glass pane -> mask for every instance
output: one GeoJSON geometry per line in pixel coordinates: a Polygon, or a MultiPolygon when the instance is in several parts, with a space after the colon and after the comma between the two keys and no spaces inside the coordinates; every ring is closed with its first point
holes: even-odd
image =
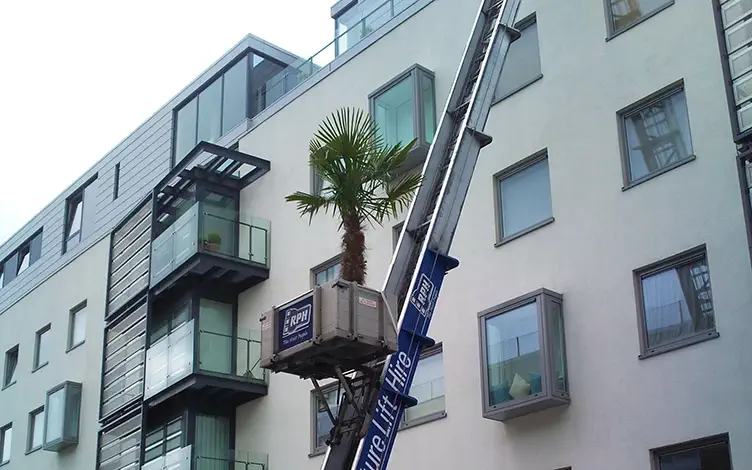
{"type": "MultiPolygon", "coordinates": [[[[333,424],[326,410],[326,408],[317,396],[316,435],[316,443],[317,447],[322,447],[326,446],[326,440],[329,436],[333,424]]],[[[324,393],[328,405],[332,415],[336,417],[338,413],[338,398],[341,398],[341,393],[336,389],[324,393]]]]}
{"type": "Polygon", "coordinates": [[[24,250],[21,254],[21,260],[19,264],[18,273],[19,274],[28,268],[30,259],[30,254],[28,250],[24,250]]]}
{"type": "Polygon", "coordinates": [[[748,43],[752,37],[752,19],[748,19],[742,23],[727,30],[726,36],[728,53],[732,53],[748,43]]]}
{"type": "Polygon", "coordinates": [[[434,81],[430,76],[423,75],[421,79],[422,91],[422,101],[424,124],[424,138],[427,143],[432,143],[434,135],[436,131],[436,119],[435,102],[434,81]]]}
{"type": "Polygon", "coordinates": [[[198,95],[198,128],[197,141],[202,141],[215,142],[221,135],[221,101],[222,85],[221,80],[217,80],[198,95]]]}
{"type": "Polygon", "coordinates": [[[85,309],[73,313],[72,318],[73,324],[72,328],[71,347],[81,343],[85,340],[86,320],[86,313],[85,309]]]}
{"type": "Polygon", "coordinates": [[[232,129],[246,117],[247,89],[248,58],[245,57],[225,73],[224,77],[222,129],[222,135],[232,129]]]}
{"type": "Polygon", "coordinates": [[[230,446],[230,422],[228,418],[216,416],[204,415],[200,414],[196,416],[195,444],[195,455],[203,458],[197,460],[195,470],[224,470],[228,467],[226,462],[222,464],[221,459],[227,459],[230,446]]]}
{"type": "Polygon", "coordinates": [[[49,358],[48,356],[49,352],[49,330],[39,334],[38,340],[37,351],[37,366],[43,365],[48,362],[49,358]]]}
{"type": "Polygon", "coordinates": [[[42,411],[32,416],[30,433],[31,439],[30,448],[35,448],[40,447],[43,443],[44,418],[45,414],[43,409],[42,411]]]}
{"type": "Polygon", "coordinates": [[[67,387],[66,400],[67,400],[64,418],[64,426],[63,430],[65,439],[71,441],[77,441],[78,437],[79,422],[80,416],[81,387],[67,387]]]}
{"type": "Polygon", "coordinates": [[[49,443],[58,439],[62,439],[63,435],[63,429],[65,413],[65,389],[63,388],[53,393],[48,396],[46,407],[45,441],[49,443]]]}
{"type": "Polygon", "coordinates": [[[78,201],[71,201],[72,203],[69,209],[69,215],[68,238],[77,235],[81,229],[82,221],[82,210],[83,200],[79,199],[78,201]]]}
{"type": "Polygon", "coordinates": [[[677,93],[626,117],[627,142],[629,157],[630,182],[640,178],[663,169],[670,165],[688,158],[693,153],[685,94],[681,91],[677,93]]]}
{"type": "Polygon", "coordinates": [[[650,348],[673,342],[685,337],[715,329],[712,294],[708,267],[705,258],[683,266],[658,273],[642,279],[643,304],[648,346],[650,348]]]}
{"type": "Polygon", "coordinates": [[[551,195],[550,190],[548,161],[545,159],[507,177],[500,181],[500,189],[502,232],[503,238],[509,237],[552,217],[551,195]]]}
{"type": "Polygon", "coordinates": [[[15,381],[15,372],[17,367],[18,359],[18,353],[19,352],[15,351],[6,355],[6,366],[4,386],[6,386],[15,381]]]}
{"type": "Polygon", "coordinates": [[[611,4],[612,20],[612,27],[614,31],[620,30],[651,14],[660,8],[672,2],[674,0],[610,0],[611,4]]]}
{"type": "Polygon", "coordinates": [[[2,444],[0,462],[5,462],[9,461],[11,456],[12,436],[12,427],[9,427],[0,432],[0,444],[2,444]]]}
{"type": "Polygon", "coordinates": [[[552,349],[554,365],[554,374],[553,378],[555,390],[564,392],[568,391],[566,363],[564,329],[561,304],[557,302],[549,301],[549,305],[551,317],[551,333],[552,349]]]}
{"type": "Polygon", "coordinates": [[[202,211],[204,217],[203,222],[203,249],[206,251],[213,251],[232,256],[236,256],[236,242],[238,227],[237,213],[235,210],[235,201],[233,198],[214,193],[209,193],[204,199],[202,211]]]}
{"type": "Polygon", "coordinates": [[[734,0],[727,3],[721,7],[722,11],[723,26],[728,27],[740,19],[752,12],[752,1],[748,0],[734,0]]]}
{"type": "Polygon", "coordinates": [[[724,443],[722,443],[682,452],[672,454],[664,455],[659,458],[659,470],[732,470],[728,446],[724,443]]]}
{"type": "Polygon", "coordinates": [[[507,96],[527,84],[541,75],[541,68],[537,27],[537,21],[521,29],[521,37],[510,45],[500,77],[496,88],[495,97],[500,98],[507,96]]]}
{"type": "Polygon", "coordinates": [[[193,99],[177,112],[176,146],[175,155],[176,162],[179,162],[196,144],[197,97],[193,99]]]}
{"type": "Polygon", "coordinates": [[[418,405],[405,410],[404,418],[407,423],[419,418],[433,414],[439,413],[445,410],[444,389],[443,358],[443,354],[435,354],[419,361],[410,390],[410,395],[414,397],[418,400],[418,405]]]}
{"type": "Polygon", "coordinates": [[[486,320],[486,346],[489,394],[491,406],[537,393],[542,392],[541,360],[538,331],[539,329],[537,307],[536,301],[486,320]]]}
{"type": "Polygon", "coordinates": [[[374,100],[374,118],[387,145],[395,145],[401,142],[404,146],[416,137],[414,131],[415,127],[413,113],[414,107],[413,78],[411,76],[404,79],[382,94],[374,100]]]}
{"type": "Polygon", "coordinates": [[[228,374],[232,373],[233,317],[233,305],[222,303],[206,299],[201,299],[199,316],[200,332],[200,352],[199,363],[200,369],[219,373],[228,374]]]}
{"type": "Polygon", "coordinates": [[[291,84],[288,83],[287,76],[283,71],[285,67],[263,57],[253,54],[253,67],[251,73],[251,83],[253,84],[252,97],[254,104],[252,111],[256,113],[261,111],[278,99],[290,89],[286,88],[288,84],[293,86],[297,83],[291,84]]]}

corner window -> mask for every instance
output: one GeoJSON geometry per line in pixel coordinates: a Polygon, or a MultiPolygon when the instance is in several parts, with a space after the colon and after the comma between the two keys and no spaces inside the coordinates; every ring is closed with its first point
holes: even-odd
{"type": "Polygon", "coordinates": [[[672,169],[694,158],[686,98],[682,83],[663,90],[619,112],[621,124],[625,188],[672,169]]]}
{"type": "Polygon", "coordinates": [[[409,394],[418,400],[418,405],[405,409],[401,426],[406,427],[416,425],[446,416],[445,409],[444,375],[443,366],[443,354],[441,344],[423,351],[411,385],[409,394]]]}
{"type": "Polygon", "coordinates": [[[416,142],[402,171],[407,171],[420,165],[425,158],[436,131],[436,120],[434,74],[421,66],[415,65],[369,95],[370,113],[386,145],[393,146],[399,144],[405,146],[415,139],[416,142]]]}
{"type": "Polygon", "coordinates": [[[695,440],[688,442],[652,450],[652,454],[655,470],[700,470],[704,469],[721,470],[732,470],[728,435],[717,436],[695,440]]]}
{"type": "Polygon", "coordinates": [[[50,350],[50,340],[51,332],[50,334],[51,325],[48,324],[36,333],[35,342],[34,365],[33,370],[41,368],[49,362],[50,350]]]}
{"type": "Polygon", "coordinates": [[[344,396],[344,391],[340,390],[339,383],[335,382],[321,388],[326,402],[326,404],[315,391],[312,391],[313,414],[312,421],[314,426],[312,440],[311,454],[316,454],[323,453],[327,445],[326,441],[333,426],[333,423],[327,411],[327,404],[333,416],[336,417],[338,413],[338,407],[340,402],[344,396]]]}
{"type": "Polygon", "coordinates": [[[178,449],[183,447],[183,421],[181,417],[166,424],[160,426],[146,434],[144,446],[144,463],[146,463],[166,455],[173,450],[178,449]]]}
{"type": "Polygon", "coordinates": [[[311,271],[311,281],[312,287],[324,284],[333,280],[340,276],[341,260],[341,255],[338,255],[315,267],[311,271]]]}
{"type": "Polygon", "coordinates": [[[80,414],[81,396],[82,387],[80,383],[64,382],[64,383],[48,391],[46,397],[45,410],[43,449],[51,451],[58,451],[76,445],[78,441],[80,414]]]}
{"type": "Polygon", "coordinates": [[[44,420],[45,412],[43,406],[29,413],[28,435],[27,440],[27,452],[32,452],[41,448],[43,444],[44,420]]]}
{"type": "Polygon", "coordinates": [[[16,345],[5,353],[5,360],[3,382],[3,388],[7,387],[11,385],[16,382],[16,372],[18,364],[19,354],[19,345],[16,345]]]}
{"type": "Polygon", "coordinates": [[[542,77],[536,16],[532,14],[514,25],[522,35],[510,45],[507,55],[495,92],[495,101],[501,100],[524,88],[542,77]]]}
{"type": "Polygon", "coordinates": [[[87,301],[85,300],[71,309],[69,315],[68,350],[69,350],[81,344],[85,341],[86,323],[86,311],[87,301]]]}
{"type": "Polygon", "coordinates": [[[10,423],[0,429],[0,464],[4,464],[10,461],[11,456],[12,434],[12,423],[10,423]]]}
{"type": "Polygon", "coordinates": [[[641,338],[641,357],[647,357],[718,336],[716,329],[710,277],[705,247],[702,246],[639,269],[635,271],[641,338]]]}
{"type": "Polygon", "coordinates": [[[609,30],[610,36],[617,34],[635,25],[659,12],[674,3],[674,0],[606,0],[607,15],[609,22],[609,30]]]}
{"type": "Polygon", "coordinates": [[[553,221],[553,217],[547,151],[542,151],[496,174],[494,180],[496,185],[497,227],[497,243],[503,243],[536,229],[548,223],[553,221]]]}
{"type": "Polygon", "coordinates": [[[562,306],[563,296],[546,289],[540,289],[479,313],[479,325],[481,336],[482,376],[484,387],[483,416],[487,418],[502,421],[556,406],[569,403],[562,306]]]}
{"type": "Polygon", "coordinates": [[[96,180],[96,176],[80,187],[74,194],[73,194],[66,199],[65,219],[63,249],[64,254],[80,243],[93,221],[95,209],[95,198],[94,189],[92,183],[96,180]]]}

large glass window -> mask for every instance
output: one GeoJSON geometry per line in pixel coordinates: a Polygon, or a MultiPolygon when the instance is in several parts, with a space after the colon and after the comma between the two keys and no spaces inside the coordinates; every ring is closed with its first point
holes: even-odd
{"type": "Polygon", "coordinates": [[[221,135],[221,123],[222,97],[222,80],[217,80],[210,85],[199,94],[198,99],[198,122],[197,141],[202,141],[215,142],[221,135]]]}
{"type": "Polygon", "coordinates": [[[149,344],[152,345],[165,336],[171,333],[191,319],[190,300],[186,300],[174,307],[170,308],[159,308],[155,309],[152,319],[152,323],[149,344]]]}
{"type": "Polygon", "coordinates": [[[653,15],[674,3],[674,0],[606,0],[607,7],[609,15],[609,30],[611,34],[617,33],[653,15]]]}
{"type": "Polygon", "coordinates": [[[518,91],[542,77],[537,24],[535,14],[517,23],[516,27],[521,32],[521,36],[510,45],[501,74],[499,78],[495,94],[497,100],[502,99],[518,91]]]}
{"type": "Polygon", "coordinates": [[[247,60],[241,60],[224,74],[224,83],[222,109],[222,129],[221,134],[225,134],[232,129],[246,117],[246,109],[248,100],[246,99],[247,89],[247,85],[248,65],[247,60]]]}
{"type": "Polygon", "coordinates": [[[704,246],[646,267],[637,271],[639,296],[641,300],[640,313],[642,355],[647,356],[717,336],[709,270],[704,246]]]}
{"type": "Polygon", "coordinates": [[[233,356],[232,351],[234,339],[233,332],[233,305],[202,298],[200,299],[199,318],[200,329],[199,348],[199,366],[201,370],[230,375],[233,371],[233,356]]]}
{"type": "Polygon", "coordinates": [[[624,147],[626,172],[625,179],[625,186],[631,185],[667,171],[693,158],[693,151],[686,98],[683,88],[678,87],[642,101],[620,113],[623,123],[624,147]]]}
{"type": "Polygon", "coordinates": [[[195,97],[176,112],[176,119],[175,156],[177,162],[183,157],[196,145],[198,106],[198,97],[195,97]]]}
{"type": "Polygon", "coordinates": [[[540,152],[505,170],[496,175],[497,186],[498,234],[498,241],[502,242],[516,237],[541,226],[553,220],[548,160],[546,152],[540,152]]]}

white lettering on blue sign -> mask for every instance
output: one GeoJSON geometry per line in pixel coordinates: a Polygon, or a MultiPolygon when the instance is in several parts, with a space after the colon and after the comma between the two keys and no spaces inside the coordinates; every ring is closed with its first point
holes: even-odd
{"type": "Polygon", "coordinates": [[[291,308],[286,310],[284,315],[283,324],[283,329],[282,334],[284,338],[295,334],[305,329],[310,323],[312,318],[311,313],[312,309],[310,304],[297,309],[291,308]]]}
{"type": "Polygon", "coordinates": [[[413,292],[410,301],[423,316],[429,318],[432,314],[433,308],[438,295],[438,291],[429,277],[425,273],[421,273],[418,284],[413,292]]]}

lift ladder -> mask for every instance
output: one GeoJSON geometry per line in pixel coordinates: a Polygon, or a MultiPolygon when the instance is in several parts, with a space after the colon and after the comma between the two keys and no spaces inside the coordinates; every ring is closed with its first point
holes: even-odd
{"type": "MultiPolygon", "coordinates": [[[[494,98],[494,93],[510,45],[521,34],[512,27],[521,0],[483,0],[478,12],[434,139],[423,168],[424,181],[411,204],[382,290],[392,312],[399,312],[398,331],[398,350],[380,364],[365,365],[353,379],[337,374],[344,393],[336,417],[329,411],[334,426],[327,441],[328,447],[322,470],[384,470],[387,466],[397,431],[405,408],[416,404],[417,400],[409,396],[409,391],[422,350],[435,342],[427,335],[429,325],[445,273],[459,264],[448,254],[480,150],[491,142],[491,137],[482,132],[494,98]]],[[[314,379],[314,385],[321,396],[321,389],[314,379]]]]}

